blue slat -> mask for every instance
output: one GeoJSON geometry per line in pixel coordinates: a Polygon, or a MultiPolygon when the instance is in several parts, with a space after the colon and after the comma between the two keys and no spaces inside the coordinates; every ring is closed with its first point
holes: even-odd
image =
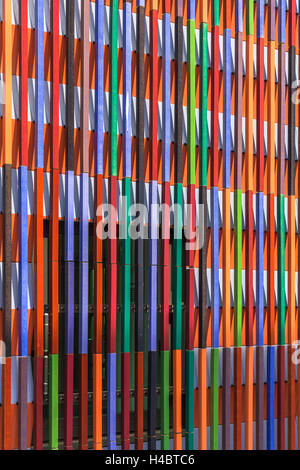
{"type": "Polygon", "coordinates": [[[28,307],[28,221],[27,198],[27,167],[21,166],[19,168],[19,324],[18,322],[19,330],[19,356],[27,356],[28,352],[28,331],[27,327],[28,307]]]}
{"type": "Polygon", "coordinates": [[[195,0],[189,0],[187,3],[187,19],[195,20],[195,0]]]}
{"type": "Polygon", "coordinates": [[[243,0],[235,0],[235,28],[236,32],[243,32],[243,0]]]}
{"type": "Polygon", "coordinates": [[[79,354],[88,354],[88,262],[80,262],[79,265],[79,327],[79,345],[78,350],[79,354]]]}
{"type": "Polygon", "coordinates": [[[84,354],[88,354],[88,191],[89,177],[88,173],[80,173],[80,226],[79,249],[79,353],[84,354]]]}
{"type": "Polygon", "coordinates": [[[88,173],[81,173],[80,176],[80,234],[79,257],[79,262],[88,262],[88,215],[89,193],[89,177],[88,173]]]}

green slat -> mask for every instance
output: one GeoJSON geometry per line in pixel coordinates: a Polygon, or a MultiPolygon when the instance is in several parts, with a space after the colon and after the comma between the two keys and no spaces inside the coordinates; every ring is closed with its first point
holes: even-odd
{"type": "Polygon", "coordinates": [[[174,202],[177,206],[179,210],[175,213],[174,211],[174,232],[173,251],[172,256],[173,254],[173,266],[182,266],[182,229],[183,213],[182,208],[183,204],[182,195],[182,184],[177,182],[174,186],[174,202]]]}
{"type": "Polygon", "coordinates": [[[254,24],[253,11],[254,7],[253,4],[253,0],[247,0],[246,3],[246,34],[249,35],[253,35],[254,24]]]}
{"type": "Polygon", "coordinates": [[[218,395],[219,391],[218,386],[218,380],[219,358],[219,349],[215,348],[211,350],[211,404],[210,408],[211,412],[210,439],[211,437],[211,450],[218,450],[218,395]]]}
{"type": "Polygon", "coordinates": [[[174,307],[173,314],[173,326],[172,324],[173,332],[173,349],[178,350],[176,349],[181,349],[182,324],[182,266],[173,266],[173,309],[174,307]]]}
{"type": "Polygon", "coordinates": [[[111,16],[110,20],[111,24],[111,61],[110,68],[111,72],[110,77],[110,120],[111,142],[110,154],[111,162],[110,168],[111,176],[117,176],[117,103],[118,97],[117,93],[118,75],[118,5],[118,0],[111,0],[111,16]]]}
{"type": "Polygon", "coordinates": [[[49,357],[49,443],[50,449],[54,450],[58,450],[58,366],[59,354],[50,354],[49,357]]]}
{"type": "Polygon", "coordinates": [[[187,111],[188,115],[188,179],[188,184],[195,184],[195,20],[188,20],[187,24],[188,60],[188,107],[187,111]]]}
{"type": "MultiPolygon", "coordinates": [[[[124,223],[124,227],[122,227],[122,236],[124,237],[122,240],[122,263],[130,266],[131,260],[131,242],[129,234],[130,219],[129,212],[130,205],[131,183],[130,178],[123,178],[122,185],[122,196],[126,197],[126,201],[124,198],[123,201],[124,205],[124,209],[123,213],[125,214],[124,223]]],[[[121,230],[120,233],[121,235],[121,230]]]]}
{"type": "Polygon", "coordinates": [[[123,308],[122,317],[121,348],[122,352],[130,352],[130,269],[131,269],[130,265],[123,265],[122,268],[122,310],[123,308]]]}
{"type": "Polygon", "coordinates": [[[186,414],[185,412],[186,428],[186,450],[194,450],[194,350],[186,350],[185,357],[185,389],[186,391],[185,404],[186,414]]]}
{"type": "Polygon", "coordinates": [[[207,23],[201,23],[200,26],[200,146],[199,150],[200,162],[200,185],[207,186],[207,47],[208,49],[207,40],[207,23]]]}
{"type": "Polygon", "coordinates": [[[122,309],[123,307],[122,318],[121,347],[122,352],[130,352],[130,293],[131,271],[131,241],[129,235],[129,231],[130,219],[129,214],[130,200],[131,182],[129,177],[127,178],[123,178],[122,184],[123,206],[124,211],[122,216],[124,215],[123,225],[122,244],[122,309]]]}
{"type": "MultiPolygon", "coordinates": [[[[181,349],[182,319],[182,247],[182,213],[177,212],[174,216],[174,234],[172,258],[173,269],[172,284],[173,284],[172,291],[172,300],[174,307],[172,330],[173,349],[181,349]],[[175,216],[177,222],[175,224],[175,216]]],[[[182,211],[182,183],[176,183],[174,187],[174,201],[182,211]]]]}
{"type": "Polygon", "coordinates": [[[219,0],[214,0],[212,10],[213,10],[212,17],[212,26],[219,26],[219,0]]]}
{"type": "Polygon", "coordinates": [[[235,346],[241,346],[242,313],[242,216],[241,189],[236,189],[234,195],[234,264],[235,268],[234,275],[234,330],[235,346]]]}
{"type": "Polygon", "coordinates": [[[169,366],[169,351],[161,351],[161,387],[160,394],[161,432],[161,446],[162,450],[169,450],[169,366]]]}
{"type": "Polygon", "coordinates": [[[284,203],[284,195],[279,195],[277,199],[278,217],[278,344],[283,345],[285,342],[285,226],[284,203]]]}

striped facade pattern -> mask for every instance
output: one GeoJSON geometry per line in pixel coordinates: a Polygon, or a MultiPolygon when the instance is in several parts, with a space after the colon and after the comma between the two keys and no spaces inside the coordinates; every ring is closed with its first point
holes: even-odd
{"type": "Polygon", "coordinates": [[[295,85],[300,77],[300,0],[1,0],[0,5],[0,338],[5,344],[5,363],[0,365],[0,449],[117,449],[300,449],[300,390],[295,345],[300,336],[299,298],[300,294],[299,193],[300,110],[295,85]],[[204,241],[202,249],[189,250],[175,232],[182,233],[183,223],[190,208],[189,231],[201,226],[199,203],[204,209],[204,241]],[[131,240],[127,234],[133,220],[128,211],[131,204],[146,204],[149,219],[143,221],[147,237],[131,240]],[[101,240],[96,231],[103,215],[98,206],[108,203],[116,207],[116,217],[111,217],[111,231],[117,236],[101,240]],[[180,216],[163,212],[158,222],[153,207],[157,203],[182,207],[180,216]],[[120,237],[120,213],[124,210],[126,237],[120,237]],[[119,205],[119,196],[126,197],[125,207],[119,205]]]}

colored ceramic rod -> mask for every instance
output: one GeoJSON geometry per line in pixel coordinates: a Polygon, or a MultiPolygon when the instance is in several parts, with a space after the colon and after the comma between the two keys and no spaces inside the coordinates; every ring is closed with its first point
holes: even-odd
{"type": "Polygon", "coordinates": [[[230,237],[231,233],[230,218],[230,181],[231,159],[231,54],[231,0],[225,1],[224,16],[223,45],[223,141],[223,240],[224,240],[222,269],[223,279],[223,300],[222,304],[223,326],[223,373],[222,396],[223,401],[222,408],[222,449],[226,450],[230,448],[230,391],[231,387],[230,378],[231,363],[230,352],[231,308],[230,275],[230,250],[231,242],[230,237]]]}
{"type": "MultiPolygon", "coordinates": [[[[187,72],[188,86],[187,129],[188,148],[187,151],[187,170],[188,176],[187,199],[189,207],[187,219],[187,227],[190,234],[195,231],[195,0],[188,0],[187,7],[187,72]]],[[[185,373],[185,395],[186,407],[185,426],[186,436],[185,440],[186,444],[186,449],[194,449],[194,249],[186,247],[186,281],[187,285],[186,314],[186,332],[185,373]]]]}
{"type": "Polygon", "coordinates": [[[288,391],[288,449],[295,450],[295,423],[296,407],[295,384],[295,365],[292,359],[293,349],[291,346],[296,338],[295,311],[295,104],[293,99],[294,87],[294,83],[296,79],[296,70],[295,66],[296,54],[296,42],[295,38],[296,24],[296,4],[295,0],[290,0],[289,5],[289,28],[288,71],[288,233],[287,237],[288,251],[288,330],[288,391]]]}
{"type": "Polygon", "coordinates": [[[130,449],[130,343],[130,301],[131,269],[131,240],[129,234],[130,225],[129,212],[131,201],[131,100],[131,1],[125,1],[123,4],[123,109],[127,111],[123,113],[123,172],[122,191],[124,199],[123,214],[124,219],[123,221],[125,233],[122,242],[122,303],[123,307],[122,316],[122,337],[121,341],[122,361],[122,376],[121,381],[122,385],[121,406],[121,433],[122,449],[130,449]]]}
{"type": "MultiPolygon", "coordinates": [[[[300,248],[299,241],[300,237],[299,222],[298,224],[298,229],[296,237],[298,237],[296,239],[298,242],[298,281],[297,285],[298,303],[298,321],[296,325],[296,331],[295,333],[298,340],[300,337],[300,319],[299,315],[300,309],[299,299],[300,289],[300,278],[299,274],[300,268],[300,248]]],[[[298,418],[298,448],[300,448],[300,421],[298,418]]],[[[298,46],[297,51],[299,55],[300,41],[300,29],[299,31],[298,42],[298,46]]],[[[298,222],[299,220],[300,212],[299,197],[299,193],[298,195],[298,222]]],[[[300,381],[297,381],[297,386],[298,388],[296,392],[297,393],[299,394],[300,390],[300,381]]],[[[299,188],[300,180],[300,175],[298,170],[298,186],[299,188]]],[[[299,139],[300,137],[298,132],[298,150],[299,148],[299,143],[300,143],[299,139]]],[[[299,152],[298,154],[298,162],[299,160],[299,152]]],[[[299,73],[299,68],[298,70],[298,75],[299,73]]],[[[285,22],[285,18],[284,16],[284,20],[285,22]]]]}
{"type": "Polygon", "coordinates": [[[241,383],[241,341],[242,319],[242,193],[241,185],[242,181],[242,105],[243,71],[242,49],[243,39],[243,4],[242,0],[236,0],[235,5],[236,16],[235,21],[235,109],[235,133],[234,177],[234,347],[235,345],[234,354],[234,449],[241,449],[242,400],[241,397],[242,390],[241,383]]]}
{"type": "Polygon", "coordinates": [[[163,35],[162,81],[163,85],[163,103],[162,116],[163,120],[162,125],[163,130],[162,155],[162,203],[166,206],[162,213],[161,269],[162,304],[161,321],[161,389],[160,395],[161,401],[160,409],[161,425],[161,448],[165,450],[169,449],[169,388],[170,362],[169,339],[169,266],[170,262],[169,255],[170,223],[170,216],[169,212],[170,202],[170,132],[171,110],[171,68],[170,55],[171,37],[170,14],[170,0],[164,0],[162,21],[163,35]]]}
{"type": "Polygon", "coordinates": [[[277,194],[277,221],[278,243],[278,339],[277,362],[277,387],[278,391],[277,406],[277,448],[281,450],[285,449],[285,346],[284,348],[285,340],[285,225],[284,202],[285,155],[285,59],[286,25],[286,0],[280,0],[279,5],[278,53],[278,171],[277,194]]]}
{"type": "MultiPolygon", "coordinates": [[[[144,407],[143,400],[143,386],[144,382],[143,377],[144,369],[143,365],[144,357],[144,341],[143,337],[144,323],[143,319],[144,315],[143,311],[144,307],[144,259],[143,238],[139,237],[135,243],[135,282],[136,286],[135,293],[135,388],[135,448],[139,450],[143,449],[143,411],[144,407]]],[[[144,53],[145,17],[145,4],[144,0],[138,0],[137,5],[137,96],[137,150],[136,173],[136,200],[138,204],[144,204],[144,117],[145,95],[145,76],[144,53]]]]}
{"type": "Polygon", "coordinates": [[[34,257],[35,267],[34,271],[35,303],[35,347],[34,370],[34,387],[35,407],[34,430],[34,445],[35,449],[42,449],[43,445],[43,350],[44,346],[43,329],[44,312],[43,293],[43,178],[44,156],[44,2],[41,0],[35,2],[35,53],[36,57],[35,80],[35,184],[35,205],[34,228],[34,257]]]}
{"type": "Polygon", "coordinates": [[[212,100],[211,123],[211,195],[211,279],[211,347],[211,390],[210,388],[211,400],[210,441],[211,450],[218,449],[218,394],[219,390],[218,385],[219,349],[219,212],[218,191],[219,137],[219,109],[218,105],[219,101],[219,0],[214,0],[212,7],[212,31],[211,35],[212,67],[212,100]]]}
{"type": "Polygon", "coordinates": [[[89,223],[88,219],[89,171],[89,25],[90,7],[89,2],[82,0],[81,5],[81,42],[82,52],[81,101],[81,131],[80,136],[81,162],[80,185],[80,201],[79,242],[79,345],[78,349],[79,357],[79,448],[85,451],[88,447],[88,292],[89,274],[88,270],[89,252],[89,223]]]}
{"type": "Polygon", "coordinates": [[[268,104],[268,127],[267,131],[268,153],[267,177],[268,183],[267,206],[267,242],[268,250],[267,254],[268,272],[268,337],[267,360],[267,448],[271,450],[274,448],[274,407],[275,395],[274,370],[273,372],[275,350],[273,346],[275,343],[275,297],[274,274],[275,225],[274,208],[275,155],[275,137],[274,133],[275,127],[275,28],[275,0],[271,0],[268,5],[268,77],[267,82],[268,104]]]}
{"type": "Polygon", "coordinates": [[[156,205],[158,204],[158,187],[157,183],[158,159],[158,145],[157,138],[158,116],[158,16],[157,1],[152,1],[150,7],[150,114],[150,170],[149,193],[149,210],[150,214],[149,227],[149,308],[150,316],[148,334],[148,449],[152,450],[156,448],[156,414],[157,402],[156,397],[157,375],[157,362],[158,358],[157,351],[157,288],[158,266],[158,225],[156,205]]]}
{"type": "MultiPolygon", "coordinates": [[[[212,236],[218,235],[218,172],[222,171],[222,261],[213,265],[213,312],[218,310],[218,315],[212,315],[211,400],[207,403],[206,368],[206,258],[210,242],[204,239],[204,248],[199,254],[199,352],[198,352],[198,406],[199,448],[206,448],[207,412],[212,412],[212,446],[218,446],[218,394],[222,396],[222,449],[230,446],[230,415],[234,411],[234,447],[242,447],[242,418],[245,418],[245,448],[252,448],[252,417],[253,334],[256,333],[256,449],[264,448],[264,437],[270,450],[275,444],[275,415],[277,411],[277,448],[284,448],[287,436],[288,447],[295,448],[296,432],[296,382],[291,346],[299,329],[296,324],[295,281],[296,109],[293,97],[296,68],[296,0],[290,0],[286,34],[286,0],[222,1],[223,71],[220,73],[217,53],[219,33],[213,19],[212,38],[212,73],[210,82],[207,79],[208,8],[205,0],[200,3],[200,30],[194,33],[195,21],[189,14],[187,32],[188,202],[194,211],[196,195],[194,173],[195,173],[195,118],[198,117],[194,108],[199,85],[199,200],[207,207],[207,108],[212,108],[212,236]],[[234,401],[230,405],[230,167],[231,89],[235,91],[235,136],[234,177],[235,204],[234,401]],[[245,176],[245,324],[242,325],[242,163],[245,176]],[[252,253],[256,251],[256,328],[253,328],[252,253]],[[222,161],[218,154],[220,100],[218,94],[221,90],[223,103],[222,161]],[[257,99],[256,137],[257,158],[253,159],[253,91],[257,99]],[[264,307],[264,226],[267,213],[266,238],[267,301],[264,307]],[[222,390],[219,391],[219,345],[216,340],[221,334],[223,345],[222,390]],[[275,318],[275,252],[278,256],[278,314],[275,318]],[[252,69],[254,37],[253,17],[257,19],[255,83],[252,69]],[[242,160],[242,99],[245,98],[245,154],[242,160]],[[278,21],[278,88],[275,82],[275,33],[278,21]],[[223,305],[219,324],[219,308],[216,309],[221,267],[223,305]],[[287,255],[287,332],[285,327],[285,254],[287,255]],[[288,200],[285,201],[285,138],[288,145],[287,171],[288,200]],[[287,126],[285,135],[285,74],[288,65],[287,126]],[[288,208],[287,253],[285,253],[285,202],[288,208]],[[245,365],[241,353],[242,326],[246,337],[245,365]],[[231,76],[231,53],[236,46],[235,77],[231,76]],[[238,27],[231,32],[232,15],[235,9],[238,27]],[[264,364],[264,333],[267,333],[266,363],[264,364]],[[275,346],[277,346],[277,384],[275,384],[275,346]],[[197,82],[196,57],[199,57],[199,81],[197,82]],[[275,163],[276,133],[278,149],[277,167],[275,163]],[[241,65],[246,62],[245,84],[241,65]],[[288,351],[287,371],[285,370],[285,348],[288,351]],[[277,241],[275,232],[275,210],[277,211],[277,241]],[[243,45],[242,19],[246,21],[243,45]],[[242,376],[245,375],[245,387],[242,393],[242,376]],[[267,209],[264,211],[264,191],[266,195],[267,209]],[[266,116],[264,116],[264,98],[266,97],[266,116]],[[264,369],[266,370],[267,383],[264,384],[264,369]],[[269,32],[265,42],[264,29],[269,32]]],[[[3,338],[5,339],[8,358],[2,369],[2,448],[25,448],[31,444],[32,415],[35,448],[42,448],[42,409],[43,375],[43,271],[38,261],[43,259],[43,201],[49,218],[49,448],[58,448],[58,224],[59,180],[65,185],[62,213],[65,213],[65,448],[73,448],[74,200],[74,75],[84,96],[80,158],[88,153],[88,67],[83,66],[82,78],[74,74],[74,44],[86,61],[91,47],[90,63],[93,63],[94,45],[89,40],[74,40],[75,2],[66,1],[67,38],[58,38],[59,0],[51,0],[49,13],[43,11],[43,1],[35,0],[36,39],[30,46],[28,24],[28,2],[21,1],[18,18],[9,0],[3,0],[3,74],[5,80],[5,102],[3,106],[2,226],[3,277],[3,338]],[[28,294],[31,295],[29,256],[34,252],[34,407],[27,404],[30,395],[28,341],[32,339],[28,294]],[[59,61],[66,66],[66,129],[59,128],[59,61]],[[35,60],[35,123],[28,124],[28,61],[35,60]],[[44,59],[49,62],[51,124],[44,130],[44,59]],[[14,57],[7,46],[14,42],[17,30],[17,47],[20,47],[19,95],[14,96],[14,57]],[[18,343],[18,410],[14,416],[14,357],[18,343]],[[20,152],[14,157],[14,139],[20,129],[20,152]],[[13,329],[16,295],[18,304],[18,330],[13,329]],[[43,177],[50,177],[49,206],[43,177]],[[35,134],[35,165],[29,159],[35,134]],[[32,228],[31,217],[31,196],[36,198],[32,228]],[[34,190],[31,189],[31,168],[35,176],[34,190]],[[17,290],[13,270],[18,267],[17,290]],[[60,169],[59,159],[67,150],[60,169]],[[16,96],[20,106],[13,106],[16,96]]],[[[130,244],[127,238],[122,240],[119,280],[123,309],[120,316],[121,368],[116,370],[116,241],[109,243],[109,314],[108,330],[109,447],[116,447],[116,379],[121,379],[121,444],[124,449],[130,447],[129,375],[135,369],[136,447],[143,447],[143,358],[145,331],[148,331],[148,447],[155,447],[156,432],[161,431],[162,447],[167,448],[170,429],[169,402],[172,403],[174,450],[182,447],[182,396],[186,407],[183,420],[187,425],[187,448],[194,448],[194,312],[195,250],[190,250],[186,258],[186,277],[182,280],[182,240],[174,239],[172,250],[172,397],[169,385],[169,242],[162,239],[160,276],[163,310],[157,337],[158,243],[155,237],[158,224],[156,218],[150,231],[149,325],[143,322],[144,293],[142,280],[146,257],[142,240],[135,242],[136,299],[130,299],[130,244]],[[129,366],[130,324],[135,319],[136,367],[129,366]],[[186,342],[182,343],[182,286],[187,307],[186,342]],[[160,414],[157,413],[158,345],[160,343],[160,414]],[[185,393],[182,394],[182,352],[185,352],[185,393]],[[130,314],[130,300],[138,306],[133,318],[130,314]]],[[[173,143],[170,142],[170,90],[175,85],[174,200],[182,209],[185,193],[182,187],[184,49],[183,49],[183,0],[177,0],[175,13],[175,65],[168,57],[173,52],[167,31],[171,25],[166,1],[152,10],[140,3],[137,12],[137,202],[145,202],[144,133],[147,132],[145,105],[150,105],[150,165],[149,204],[158,201],[159,133],[158,106],[162,105],[162,202],[169,202],[173,143]],[[145,59],[144,46],[148,47],[145,12],[150,11],[150,58],[145,59]],[[163,101],[159,103],[160,79],[163,101]],[[161,44],[159,43],[159,28],[162,27],[161,44]],[[150,100],[144,100],[150,89],[150,100]]],[[[117,3],[104,6],[104,0],[95,1],[95,152],[93,152],[95,208],[93,216],[96,230],[102,215],[97,212],[107,188],[103,185],[103,153],[108,152],[109,184],[108,202],[117,203],[117,24],[120,13],[117,3]],[[114,48],[104,46],[105,15],[113,9],[116,12],[109,29],[114,28],[114,48]],[[104,108],[104,87],[109,97],[108,127],[104,108]],[[103,146],[103,125],[109,130],[110,145],[103,146]],[[115,77],[107,88],[109,63],[115,77]]],[[[80,161],[80,287],[84,286],[80,300],[80,447],[87,448],[87,349],[82,353],[84,342],[87,340],[87,244],[82,244],[88,232],[88,159],[80,161]]],[[[93,325],[93,447],[102,448],[103,243],[94,235],[93,269],[95,272],[94,324],[93,325]]],[[[122,118],[123,120],[121,161],[122,194],[130,205],[131,169],[131,72],[135,72],[136,53],[131,51],[131,22],[133,13],[129,0],[124,1],[122,35],[122,118]]],[[[174,220],[174,232],[179,235],[182,231],[181,209],[174,220]]],[[[219,259],[219,247],[214,237],[212,260],[219,259]]],[[[83,2],[86,13],[91,2],[83,2]]],[[[189,228],[194,228],[194,212],[189,228]]],[[[125,227],[131,226],[127,215],[125,227]]]]}
{"type": "Polygon", "coordinates": [[[263,347],[264,341],[263,336],[264,314],[264,210],[264,0],[258,0],[257,5],[257,62],[256,60],[257,80],[257,183],[256,206],[256,449],[260,450],[264,448],[264,431],[263,427],[264,415],[264,382],[263,378],[264,364],[264,354],[263,347]]]}
{"type": "Polygon", "coordinates": [[[11,2],[6,0],[3,4],[4,10],[3,14],[4,20],[4,51],[5,95],[4,120],[4,163],[2,168],[3,186],[3,206],[4,218],[3,241],[4,245],[3,256],[3,278],[5,281],[3,284],[3,299],[4,317],[3,326],[4,330],[3,339],[5,343],[6,353],[6,360],[2,367],[2,375],[3,385],[2,389],[3,419],[3,450],[10,450],[12,445],[11,436],[11,353],[11,306],[12,300],[11,296],[12,262],[11,235],[12,229],[12,203],[11,199],[12,167],[12,141],[11,137],[12,133],[12,56],[11,52],[12,36],[11,2]]]}
{"type": "Polygon", "coordinates": [[[24,450],[28,448],[28,427],[27,422],[28,416],[27,393],[28,371],[28,303],[27,295],[28,283],[28,211],[27,202],[28,180],[28,172],[27,168],[28,162],[28,25],[27,0],[21,4],[20,17],[21,32],[20,37],[20,69],[21,73],[20,88],[21,146],[19,173],[19,271],[19,281],[20,285],[19,292],[19,321],[18,325],[19,329],[19,416],[18,427],[19,431],[18,442],[18,448],[24,450]]]}
{"type": "Polygon", "coordinates": [[[207,352],[206,348],[207,334],[207,123],[208,69],[208,11],[207,0],[201,2],[200,17],[200,97],[199,110],[200,114],[199,127],[200,142],[199,143],[199,165],[200,169],[199,188],[199,202],[203,208],[203,222],[204,226],[202,244],[199,251],[199,339],[198,362],[198,407],[199,411],[198,420],[198,443],[199,449],[204,450],[207,448],[207,394],[206,367],[206,360],[207,352]]]}
{"type": "MultiPolygon", "coordinates": [[[[300,307],[299,303],[300,283],[299,269],[300,263],[299,264],[300,256],[300,252],[299,243],[300,233],[299,226],[298,224],[298,229],[296,237],[297,237],[296,240],[298,240],[298,281],[297,285],[298,301],[298,321],[296,325],[295,335],[298,340],[300,337],[300,320],[299,315],[300,307]]],[[[298,418],[298,448],[300,448],[300,421],[298,418]]],[[[300,41],[300,32],[299,30],[298,43],[298,47],[296,51],[299,53],[300,41]]],[[[300,381],[298,381],[297,384],[298,389],[297,389],[296,393],[298,393],[299,395],[300,381]]],[[[300,209],[299,202],[298,205],[298,221],[299,219],[300,209]]],[[[299,171],[298,174],[298,188],[299,186],[300,180],[299,171]]],[[[298,150],[299,148],[299,135],[298,133],[298,150]]],[[[299,152],[298,154],[298,162],[299,160],[299,152]]],[[[298,70],[298,75],[299,73],[299,68],[298,70]]]]}
{"type": "Polygon", "coordinates": [[[51,12],[52,34],[52,74],[51,78],[52,86],[51,117],[51,166],[50,183],[51,187],[50,200],[50,232],[49,243],[50,247],[49,260],[50,274],[49,278],[50,330],[49,367],[50,371],[49,382],[49,445],[51,449],[58,450],[58,361],[59,357],[58,328],[58,278],[59,280],[58,257],[59,223],[58,219],[59,195],[59,56],[57,52],[59,49],[59,1],[53,0],[51,12]]]}
{"type": "Polygon", "coordinates": [[[182,10],[183,4],[182,0],[176,0],[175,23],[175,140],[174,144],[175,148],[175,166],[174,189],[174,202],[178,208],[178,212],[175,213],[174,224],[174,234],[172,258],[173,266],[172,285],[174,298],[173,323],[172,327],[173,367],[173,446],[174,450],[182,450],[182,378],[181,380],[182,368],[181,352],[182,346],[182,241],[182,147],[183,103],[183,12],[182,10]]]}
{"type": "Polygon", "coordinates": [[[102,450],[102,361],[103,307],[103,248],[101,236],[98,232],[102,218],[101,206],[103,201],[103,116],[104,94],[104,0],[97,0],[96,4],[95,31],[96,46],[95,61],[95,176],[94,221],[95,225],[94,242],[94,264],[95,276],[94,307],[93,342],[94,346],[93,351],[93,448],[97,450],[102,450]]]}
{"type": "MultiPolygon", "coordinates": [[[[108,448],[113,450],[116,446],[116,320],[117,298],[117,243],[116,236],[109,239],[109,262],[108,271],[109,281],[108,304],[108,322],[107,341],[108,347],[107,351],[108,367],[107,371],[108,377],[107,381],[108,385],[107,421],[108,448]]],[[[109,104],[110,110],[109,114],[110,136],[110,151],[109,174],[109,202],[115,209],[117,206],[117,92],[118,70],[118,51],[117,47],[118,33],[118,1],[112,0],[110,7],[110,100],[109,104]]],[[[113,229],[116,230],[116,221],[113,217],[112,222],[113,229]]]]}
{"type": "Polygon", "coordinates": [[[247,0],[246,7],[246,145],[245,152],[246,174],[246,219],[245,223],[246,243],[246,281],[245,285],[246,307],[246,363],[245,378],[246,400],[245,431],[245,449],[251,450],[253,447],[253,250],[253,109],[254,93],[253,70],[253,57],[254,7],[253,0],[247,0]]]}
{"type": "Polygon", "coordinates": [[[68,0],[67,5],[67,37],[68,41],[67,50],[67,88],[66,111],[67,137],[66,173],[65,222],[64,256],[65,262],[65,329],[64,388],[64,446],[65,450],[71,450],[73,443],[73,390],[74,368],[74,201],[74,96],[74,1],[68,0]]]}

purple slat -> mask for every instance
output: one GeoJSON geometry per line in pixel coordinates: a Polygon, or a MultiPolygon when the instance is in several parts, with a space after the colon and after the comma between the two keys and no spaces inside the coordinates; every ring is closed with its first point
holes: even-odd
{"type": "Polygon", "coordinates": [[[116,449],[116,353],[107,353],[107,393],[107,429],[108,449],[111,450],[116,449]]]}
{"type": "Polygon", "coordinates": [[[158,207],[158,188],[157,181],[149,181],[149,206],[150,210],[149,217],[149,265],[157,265],[157,241],[159,236],[158,229],[159,218],[158,207]]]}
{"type": "Polygon", "coordinates": [[[149,268],[149,319],[148,342],[148,351],[157,351],[157,273],[158,269],[157,265],[150,265],[149,268]]]}
{"type": "Polygon", "coordinates": [[[74,261],[67,261],[65,264],[65,310],[66,308],[65,317],[65,354],[74,354],[74,261]]]}

